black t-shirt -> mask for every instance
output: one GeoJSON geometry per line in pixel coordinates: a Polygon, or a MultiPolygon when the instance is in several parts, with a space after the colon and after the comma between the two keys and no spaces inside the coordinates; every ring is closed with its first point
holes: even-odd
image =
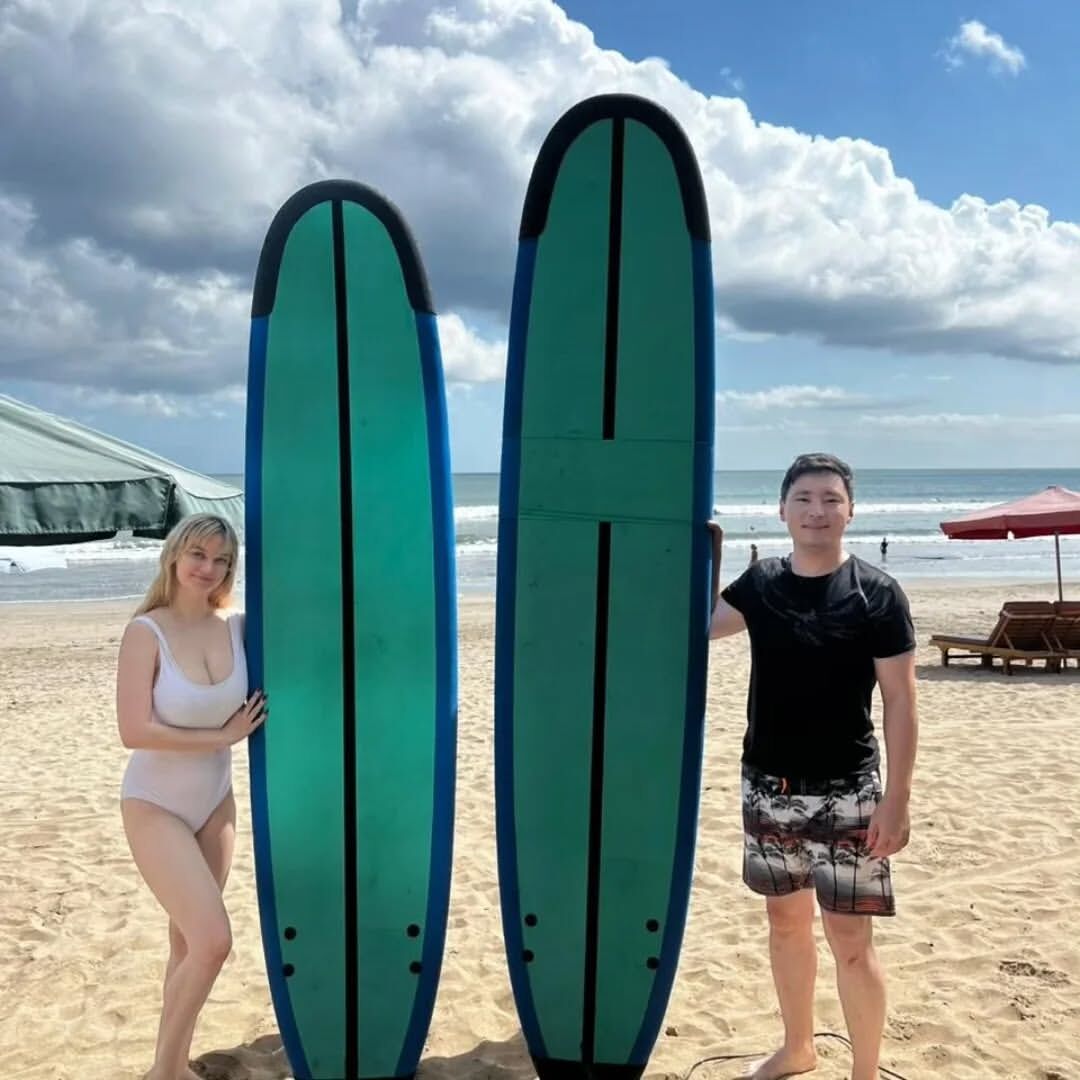
{"type": "Polygon", "coordinates": [[[908,601],[898,583],[886,573],[852,555],[837,570],[825,576],[803,577],[792,572],[789,557],[760,559],[723,590],[722,598],[743,615],[750,636],[752,661],[748,701],[748,722],[742,761],[774,776],[805,779],[843,778],[878,766],[881,757],[871,718],[871,699],[876,680],[874,659],[896,656],[916,647],[908,601]]]}

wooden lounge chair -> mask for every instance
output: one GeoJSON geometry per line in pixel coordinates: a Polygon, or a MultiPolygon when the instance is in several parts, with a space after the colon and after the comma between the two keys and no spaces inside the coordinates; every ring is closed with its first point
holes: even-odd
{"type": "Polygon", "coordinates": [[[1068,660],[1073,658],[1080,667],[1080,601],[1059,601],[1054,604],[1055,616],[1050,635],[1052,643],[1061,656],[1063,665],[1067,666],[1068,660]]]}
{"type": "Polygon", "coordinates": [[[958,658],[979,658],[982,667],[992,668],[995,658],[1000,659],[1006,675],[1011,675],[1014,664],[1021,663],[1030,667],[1036,660],[1042,660],[1048,670],[1060,671],[1064,660],[1059,647],[1052,637],[1057,616],[1051,602],[1008,602],[1003,605],[996,625],[985,638],[966,637],[944,634],[933,635],[929,642],[939,648],[943,665],[948,666],[951,653],[956,653],[958,658]]]}

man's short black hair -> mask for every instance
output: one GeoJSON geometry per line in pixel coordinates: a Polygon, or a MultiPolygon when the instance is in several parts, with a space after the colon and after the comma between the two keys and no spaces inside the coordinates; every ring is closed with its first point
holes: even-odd
{"type": "Polygon", "coordinates": [[[828,472],[839,476],[843,482],[850,502],[854,502],[854,479],[852,470],[846,463],[834,455],[821,452],[799,455],[786,472],[782,482],[780,497],[781,501],[785,500],[791,487],[798,479],[807,474],[828,472]]]}

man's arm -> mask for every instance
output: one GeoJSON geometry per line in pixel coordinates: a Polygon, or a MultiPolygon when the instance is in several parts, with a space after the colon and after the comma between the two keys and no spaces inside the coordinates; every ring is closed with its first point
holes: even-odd
{"type": "Polygon", "coordinates": [[[709,525],[713,548],[712,571],[712,613],[709,632],[710,640],[730,636],[746,629],[745,621],[741,613],[725,601],[720,598],[720,573],[723,532],[722,528],[713,521],[709,525]]]}
{"type": "Polygon", "coordinates": [[[884,797],[871,820],[867,841],[872,853],[878,857],[886,857],[902,849],[909,841],[910,825],[908,808],[911,792],[918,733],[914,650],[900,655],[874,661],[883,702],[883,724],[886,746],[887,774],[884,797]]]}
{"type": "Polygon", "coordinates": [[[714,607],[710,624],[709,639],[717,639],[733,635],[746,629],[746,623],[741,613],[721,598],[714,607]]]}

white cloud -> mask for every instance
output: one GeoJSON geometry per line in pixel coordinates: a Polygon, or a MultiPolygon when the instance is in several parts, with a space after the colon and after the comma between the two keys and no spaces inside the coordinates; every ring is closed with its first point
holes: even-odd
{"type": "Polygon", "coordinates": [[[244,384],[251,278],[264,233],[276,208],[299,186],[327,176],[356,177],[380,189],[405,212],[421,247],[439,309],[450,378],[499,379],[521,203],[539,144],[562,111],[589,94],[618,90],[648,95],[675,113],[693,142],[705,177],[713,226],[718,324],[745,338],[785,335],[893,351],[1001,356],[1041,362],[1080,363],[1080,312],[1070,283],[1080,280],[1080,229],[1039,207],[963,194],[947,209],[920,199],[911,181],[897,176],[887,150],[860,139],[815,137],[756,121],[743,101],[698,93],[657,59],[636,63],[597,45],[590,31],[548,0],[361,0],[343,19],[339,0],[235,0],[7,0],[0,23],[0,377],[96,387],[130,394],[205,395],[244,384]]]}
{"type": "Polygon", "coordinates": [[[474,383],[496,381],[504,377],[508,345],[505,341],[486,341],[470,329],[459,315],[451,313],[438,318],[440,345],[447,382],[474,383]]]}
{"type": "Polygon", "coordinates": [[[859,422],[865,425],[897,430],[920,430],[925,429],[942,432],[977,429],[993,430],[1010,435],[1022,434],[1026,438],[1035,437],[1049,428],[1077,429],[1080,434],[1080,413],[1069,413],[1038,415],[1007,415],[996,413],[942,413],[928,414],[905,414],[865,415],[860,417],[859,422]]]}
{"type": "Polygon", "coordinates": [[[118,248],[107,249],[94,239],[72,235],[40,249],[33,239],[42,222],[29,200],[5,198],[0,192],[0,375],[106,389],[204,394],[241,381],[246,351],[248,296],[227,273],[209,266],[183,275],[168,275],[118,248]]]}
{"type": "Polygon", "coordinates": [[[727,435],[732,434],[746,434],[759,435],[769,432],[807,434],[826,430],[817,425],[812,425],[804,421],[790,418],[781,418],[771,422],[747,423],[736,424],[718,423],[715,429],[717,434],[727,435]]]}
{"type": "Polygon", "coordinates": [[[745,80],[741,77],[735,74],[730,67],[725,66],[720,69],[720,74],[725,81],[736,93],[741,94],[745,91],[745,80]]]}
{"type": "Polygon", "coordinates": [[[764,331],[742,331],[731,318],[721,312],[716,315],[714,322],[714,329],[716,337],[731,341],[754,344],[772,340],[778,335],[764,331]]]}
{"type": "Polygon", "coordinates": [[[199,396],[169,394],[153,392],[124,392],[75,386],[62,389],[61,396],[74,406],[84,409],[112,409],[128,413],[154,416],[164,419],[189,418],[193,417],[219,419],[235,416],[236,409],[244,405],[246,396],[241,388],[233,387],[199,396]]]}
{"type": "Polygon", "coordinates": [[[963,22],[955,36],[949,40],[944,54],[948,67],[961,67],[965,56],[980,58],[988,61],[993,71],[1017,75],[1027,64],[1025,55],[1018,47],[1008,44],[1000,34],[989,30],[983,23],[977,20],[963,22]]]}
{"type": "Polygon", "coordinates": [[[754,392],[724,391],[716,395],[717,405],[731,405],[751,411],[761,411],[777,409],[826,409],[867,407],[872,401],[864,395],[855,394],[838,387],[826,387],[787,385],[754,392]]]}

